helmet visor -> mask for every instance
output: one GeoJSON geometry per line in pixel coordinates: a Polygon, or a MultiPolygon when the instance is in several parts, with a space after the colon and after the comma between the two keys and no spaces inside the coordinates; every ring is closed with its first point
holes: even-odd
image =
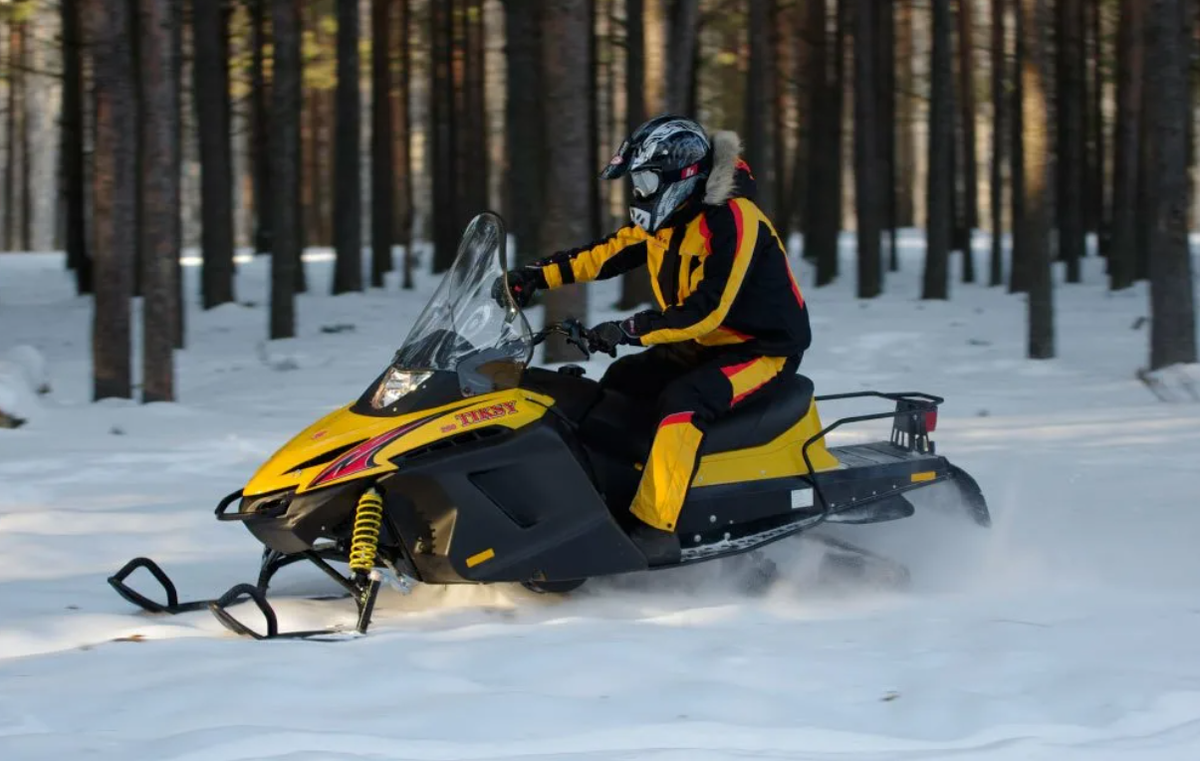
{"type": "Polygon", "coordinates": [[[630,175],[633,186],[634,194],[637,198],[644,199],[650,197],[658,190],[660,182],[659,176],[656,172],[648,170],[634,171],[630,175]]]}

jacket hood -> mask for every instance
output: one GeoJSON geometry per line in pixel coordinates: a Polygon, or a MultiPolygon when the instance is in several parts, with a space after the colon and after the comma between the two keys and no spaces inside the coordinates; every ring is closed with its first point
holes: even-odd
{"type": "Polygon", "coordinates": [[[723,130],[710,133],[713,147],[713,165],[705,185],[704,204],[718,206],[723,205],[735,197],[753,198],[756,188],[756,183],[750,168],[742,156],[743,144],[737,133],[723,130]]]}

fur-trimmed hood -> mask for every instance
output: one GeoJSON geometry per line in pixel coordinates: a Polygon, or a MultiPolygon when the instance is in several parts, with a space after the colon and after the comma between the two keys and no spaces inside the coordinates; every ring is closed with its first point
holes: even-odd
{"type": "Polygon", "coordinates": [[[723,205],[732,198],[739,197],[753,198],[755,190],[755,181],[748,165],[742,157],[743,143],[737,132],[725,130],[711,132],[710,137],[713,148],[713,166],[707,179],[703,201],[707,205],[723,205]]]}

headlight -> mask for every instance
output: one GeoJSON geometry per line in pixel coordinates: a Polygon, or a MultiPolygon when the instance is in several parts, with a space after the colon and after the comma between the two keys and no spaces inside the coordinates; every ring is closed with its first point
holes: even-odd
{"type": "Polygon", "coordinates": [[[372,406],[377,409],[382,409],[390,406],[406,395],[414,391],[433,374],[429,371],[419,372],[404,371],[391,368],[384,377],[372,399],[372,406]]]}

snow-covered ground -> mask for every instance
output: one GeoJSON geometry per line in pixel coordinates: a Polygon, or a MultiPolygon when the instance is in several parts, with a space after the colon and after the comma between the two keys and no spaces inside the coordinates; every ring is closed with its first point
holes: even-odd
{"type": "MultiPolygon", "coordinates": [[[[947,397],[936,438],[941,451],[976,477],[992,505],[995,525],[988,531],[930,510],[897,524],[839,528],[838,534],[909,563],[914,585],[907,593],[821,587],[811,571],[811,545],[792,539],[772,547],[782,574],[765,594],[747,597],[725,565],[591,583],[567,600],[550,600],[514,587],[419,589],[407,597],[385,588],[369,636],[336,643],[238,640],[204,611],[166,619],[140,614],[111,591],[104,579],[134,554],[154,557],[175,577],[183,598],[212,596],[256,574],[260,546],[239,526],[214,522],[211,509],[297,429],[358,394],[388,359],[437,281],[425,276],[416,296],[397,289],[330,298],[328,252],[310,251],[310,294],[299,297],[299,338],[266,343],[266,259],[242,260],[237,303],[204,313],[195,304],[199,268],[187,267],[189,347],[178,355],[179,403],[90,402],[90,302],[75,296],[59,255],[0,256],[0,354],[28,345],[45,357],[50,394],[22,393],[24,427],[0,431],[0,760],[227,761],[246,759],[720,759],[753,757],[851,761],[906,759],[1189,760],[1200,758],[1200,404],[1165,404],[1134,376],[1148,355],[1147,288],[1108,294],[1100,260],[1087,260],[1085,283],[1056,290],[1058,359],[1026,361],[1024,299],[999,289],[954,283],[950,303],[920,302],[920,245],[907,236],[902,272],[888,275],[885,297],[867,303],[854,299],[852,249],[845,247],[843,282],[816,290],[809,266],[799,266],[817,337],[801,368],[823,393],[864,389],[929,391],[947,397]]],[[[278,603],[285,629],[351,623],[353,607],[344,601],[278,603]]],[[[276,577],[275,594],[326,594],[332,586],[312,572],[292,567],[276,577]]],[[[591,288],[592,323],[608,316],[616,286],[608,282],[591,288]]],[[[846,441],[883,432],[868,426],[832,438],[846,441]]],[[[824,407],[825,419],[861,406],[824,407]]]]}

